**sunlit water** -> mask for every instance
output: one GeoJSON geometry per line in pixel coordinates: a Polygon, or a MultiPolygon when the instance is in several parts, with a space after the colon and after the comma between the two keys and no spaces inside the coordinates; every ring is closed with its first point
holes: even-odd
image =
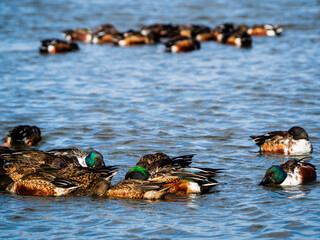
{"type": "Polygon", "coordinates": [[[262,156],[257,153],[258,148],[249,140],[249,136],[271,130],[286,130],[295,125],[300,125],[307,130],[314,147],[311,163],[319,167],[320,131],[319,103],[320,81],[319,38],[320,26],[319,3],[315,1],[221,1],[198,0],[194,1],[48,1],[12,1],[1,1],[0,30],[0,91],[1,131],[3,138],[13,126],[20,124],[34,124],[41,128],[44,139],[39,148],[43,150],[74,146],[86,149],[94,148],[103,154],[107,164],[118,164],[121,171],[113,180],[113,184],[121,180],[128,169],[135,164],[142,155],[157,152],[163,152],[171,156],[196,153],[193,165],[226,169],[216,178],[221,184],[210,194],[167,201],[154,202],[83,197],[69,197],[49,198],[22,196],[0,193],[0,238],[27,239],[75,239],[81,238],[104,239],[108,237],[138,239],[206,238],[235,239],[268,238],[317,239],[320,235],[320,188],[318,182],[301,186],[281,189],[265,188],[257,185],[270,165],[280,163],[285,159],[278,156],[262,156]],[[80,45],[81,51],[72,53],[56,55],[39,55],[40,39],[55,37],[62,38],[61,31],[68,28],[85,27],[93,28],[104,23],[112,23],[121,31],[157,22],[206,24],[212,27],[225,22],[244,24],[272,23],[284,25],[284,35],[277,38],[254,38],[252,49],[240,49],[211,42],[203,43],[200,51],[176,55],[163,53],[163,45],[123,48],[106,45],[80,45]]]}

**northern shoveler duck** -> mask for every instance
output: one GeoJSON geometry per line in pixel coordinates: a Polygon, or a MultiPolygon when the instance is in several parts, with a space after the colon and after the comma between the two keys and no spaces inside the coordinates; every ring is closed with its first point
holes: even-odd
{"type": "Polygon", "coordinates": [[[76,157],[72,158],[62,155],[58,156],[52,153],[47,152],[35,149],[25,150],[12,150],[6,147],[0,147],[0,159],[6,164],[10,163],[15,165],[15,168],[22,165],[27,164],[33,166],[48,165],[55,168],[63,168],[69,166],[81,166],[76,157]]]}
{"type": "Polygon", "coordinates": [[[3,146],[15,147],[16,146],[20,147],[21,146],[32,146],[36,145],[42,140],[41,133],[40,129],[39,128],[35,126],[24,125],[20,125],[15,127],[11,130],[10,131],[5,138],[5,142],[3,146]]]}
{"type": "Polygon", "coordinates": [[[238,47],[246,48],[250,48],[252,45],[252,39],[251,35],[249,35],[246,31],[236,30],[228,37],[227,38],[225,43],[231,45],[238,47]]]}
{"type": "Polygon", "coordinates": [[[0,160],[7,162],[13,162],[19,164],[23,163],[33,165],[41,165],[45,164],[55,168],[63,168],[69,166],[76,166],[88,168],[92,168],[97,169],[106,167],[104,161],[102,154],[95,150],[91,151],[86,151],[79,149],[74,148],[64,149],[53,149],[49,151],[43,151],[35,149],[25,150],[13,150],[6,147],[0,147],[0,160]]]}
{"type": "Polygon", "coordinates": [[[294,155],[308,154],[312,153],[313,149],[308,136],[307,132],[301,127],[296,126],[291,128],[287,131],[278,131],[270,132],[266,134],[257,136],[250,136],[256,144],[260,147],[260,151],[263,153],[269,154],[273,153],[277,154],[294,155]]]}
{"type": "Polygon", "coordinates": [[[194,155],[188,155],[171,158],[165,154],[161,153],[144,155],[137,164],[126,173],[125,179],[107,191],[107,196],[112,197],[130,198],[151,199],[155,199],[164,198],[169,195],[174,196],[182,196],[194,193],[204,193],[209,192],[212,187],[218,184],[213,178],[220,169],[202,168],[193,168],[189,167],[190,164],[194,155]]]}
{"type": "Polygon", "coordinates": [[[26,172],[18,179],[12,179],[12,174],[7,176],[11,177],[12,182],[7,185],[6,190],[17,194],[43,196],[58,196],[70,194],[80,196],[78,195],[103,196],[110,187],[111,178],[119,171],[114,171],[115,168],[93,169],[78,167],[68,167],[60,170],[43,166],[30,173],[26,172]]]}
{"type": "Polygon", "coordinates": [[[5,176],[9,177],[12,181],[17,181],[26,175],[31,174],[38,172],[41,167],[46,165],[33,161],[28,162],[24,161],[10,161],[2,159],[1,160],[0,168],[1,182],[4,175],[5,176]]]}
{"type": "Polygon", "coordinates": [[[213,36],[210,27],[202,25],[196,25],[190,24],[192,25],[181,25],[179,26],[180,30],[180,34],[181,36],[185,36],[190,38],[194,38],[198,41],[201,42],[206,41],[213,40],[213,36]]]}
{"type": "Polygon", "coordinates": [[[63,53],[80,50],[77,44],[73,42],[67,42],[62,40],[56,39],[46,39],[41,41],[42,43],[42,45],[40,47],[40,53],[53,53],[51,54],[59,53],[63,53]]]}
{"type": "MultiPolygon", "coordinates": [[[[51,155],[38,150],[18,151],[14,151],[8,148],[4,147],[0,147],[0,190],[7,190],[13,192],[17,191],[14,184],[18,182],[26,176],[30,176],[33,174],[37,174],[44,169],[52,169],[58,170],[64,167],[66,167],[70,164],[78,164],[77,162],[73,163],[70,163],[68,159],[51,155]],[[7,189],[10,184],[11,184],[10,190],[7,189]]],[[[28,177],[27,181],[25,181],[18,183],[22,186],[29,183],[30,178],[28,177]]],[[[38,181],[34,181],[35,185],[38,181]]]]}
{"type": "Polygon", "coordinates": [[[73,195],[95,195],[102,196],[109,188],[112,177],[118,172],[114,166],[107,166],[96,168],[87,168],[71,165],[61,168],[52,167],[52,166],[44,164],[40,164],[34,160],[26,161],[11,161],[3,160],[1,156],[0,181],[0,189],[5,190],[19,194],[23,194],[43,196],[51,195],[58,196],[71,193],[71,189],[73,195]],[[64,179],[64,182],[72,183],[72,188],[57,183],[62,183],[60,179],[64,179]]]}
{"type": "Polygon", "coordinates": [[[143,35],[147,35],[152,32],[154,32],[159,35],[160,38],[171,38],[175,36],[179,35],[179,26],[175,25],[169,24],[156,23],[148,26],[145,26],[141,28],[141,32],[143,35]]]}
{"type": "Polygon", "coordinates": [[[65,37],[67,41],[78,41],[86,43],[91,43],[92,39],[92,33],[93,33],[91,29],[79,28],[77,29],[69,29],[62,32],[65,37]]]}
{"type": "Polygon", "coordinates": [[[52,195],[57,196],[68,194],[72,190],[80,186],[79,185],[66,180],[63,181],[50,173],[45,171],[47,169],[53,169],[58,171],[58,169],[49,166],[45,164],[45,160],[42,158],[39,159],[39,155],[34,153],[38,151],[31,150],[27,151],[34,152],[26,158],[23,158],[18,152],[5,147],[1,147],[0,162],[0,189],[19,194],[24,194],[42,196],[52,195]],[[13,153],[18,153],[16,157],[13,153]]]}
{"type": "Polygon", "coordinates": [[[109,189],[106,193],[107,196],[113,198],[145,199],[160,199],[175,196],[183,196],[191,194],[197,194],[209,192],[212,187],[218,184],[212,177],[214,176],[216,172],[212,172],[201,169],[202,173],[191,172],[180,169],[159,172],[152,177],[146,169],[140,166],[136,166],[131,169],[128,172],[125,179],[109,189]]]}
{"type": "Polygon", "coordinates": [[[304,162],[301,160],[292,159],[283,164],[279,165],[273,165],[267,170],[263,179],[259,185],[266,185],[271,184],[285,186],[295,186],[304,183],[316,180],[316,171],[315,166],[309,163],[304,162]]]}
{"type": "Polygon", "coordinates": [[[118,31],[113,25],[109,24],[104,24],[96,28],[95,32],[92,35],[92,43],[112,43],[114,40],[116,34],[118,34],[118,31]]]}
{"type": "Polygon", "coordinates": [[[280,36],[284,29],[277,25],[265,24],[258,24],[260,25],[255,25],[249,28],[247,33],[253,36],[280,36]]]}
{"type": "Polygon", "coordinates": [[[189,52],[195,50],[199,50],[200,48],[200,42],[195,39],[190,38],[183,36],[177,36],[173,38],[172,38],[168,41],[165,44],[165,51],[167,52],[178,53],[189,52]]]}
{"type": "Polygon", "coordinates": [[[213,38],[213,40],[218,42],[221,43],[226,43],[227,40],[230,36],[235,30],[235,27],[233,23],[224,23],[226,24],[222,24],[215,27],[212,32],[213,38]]]}
{"type": "Polygon", "coordinates": [[[73,159],[76,159],[79,164],[83,167],[96,168],[100,168],[105,167],[104,158],[103,160],[103,155],[97,151],[85,151],[81,149],[73,148],[68,148],[64,149],[52,149],[47,152],[56,156],[63,156],[68,158],[73,161],[73,159]]]}
{"type": "Polygon", "coordinates": [[[119,34],[115,35],[114,42],[115,45],[122,46],[145,45],[143,44],[154,44],[159,42],[159,38],[157,34],[155,32],[151,32],[146,35],[144,35],[140,32],[139,31],[129,30],[129,31],[119,34]]]}
{"type": "Polygon", "coordinates": [[[74,182],[69,180],[70,179],[59,178],[51,174],[42,171],[38,171],[34,173],[27,174],[22,177],[16,181],[12,181],[6,188],[7,191],[17,194],[22,195],[45,196],[59,196],[66,195],[70,193],[81,186],[80,184],[74,182]]]}

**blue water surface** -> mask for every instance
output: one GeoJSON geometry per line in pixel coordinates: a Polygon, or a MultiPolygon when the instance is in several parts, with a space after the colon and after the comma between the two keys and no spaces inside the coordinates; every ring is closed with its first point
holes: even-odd
{"type": "Polygon", "coordinates": [[[34,197],[0,193],[0,239],[102,239],[110,238],[147,239],[243,239],[262,238],[315,239],[320,237],[320,186],[318,182],[301,186],[276,189],[264,188],[258,185],[268,167],[286,161],[286,157],[261,155],[249,136],[275,130],[286,130],[295,125],[303,126],[307,131],[314,148],[311,163],[319,168],[320,130],[320,57],[320,11],[319,2],[310,0],[259,1],[253,0],[243,1],[229,0],[154,1],[140,0],[135,1],[23,0],[0,1],[0,95],[0,113],[1,131],[3,138],[12,127],[21,124],[36,125],[42,129],[43,140],[39,148],[44,150],[74,146],[85,149],[96,149],[102,153],[107,164],[119,165],[120,173],[113,178],[113,184],[121,180],[127,170],[137,162],[142,155],[161,151],[169,155],[196,154],[193,165],[226,169],[215,179],[221,183],[212,193],[176,199],[172,201],[141,201],[83,197],[34,197]],[[204,24],[213,27],[226,22],[251,25],[263,23],[280,24],[285,30],[281,37],[254,37],[252,49],[241,49],[212,42],[202,43],[200,50],[185,54],[165,54],[163,45],[131,47],[125,48],[108,45],[79,44],[80,51],[66,54],[40,55],[38,51],[42,38],[62,38],[61,31],[76,27],[94,28],[101,24],[110,23],[122,31],[158,22],[180,24],[204,24]]]}

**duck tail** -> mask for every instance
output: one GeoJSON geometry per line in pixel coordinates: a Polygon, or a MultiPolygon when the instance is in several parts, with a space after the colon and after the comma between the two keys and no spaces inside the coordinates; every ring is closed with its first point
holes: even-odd
{"type": "Polygon", "coordinates": [[[76,181],[65,178],[60,178],[58,177],[54,179],[51,183],[55,185],[56,187],[68,189],[75,189],[83,186],[83,185],[76,181]]]}
{"type": "Polygon", "coordinates": [[[173,165],[180,166],[180,167],[184,167],[188,166],[192,163],[192,159],[195,155],[196,154],[193,154],[189,155],[184,155],[171,158],[171,159],[173,163],[173,165]]]}
{"type": "Polygon", "coordinates": [[[250,138],[254,141],[256,145],[261,146],[263,145],[266,140],[270,139],[270,136],[267,134],[263,135],[255,136],[250,136],[250,138]]]}

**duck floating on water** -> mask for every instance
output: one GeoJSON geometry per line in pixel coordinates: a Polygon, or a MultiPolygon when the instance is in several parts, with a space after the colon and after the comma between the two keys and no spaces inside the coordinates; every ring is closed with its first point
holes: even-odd
{"type": "Polygon", "coordinates": [[[69,194],[78,195],[103,195],[110,186],[110,182],[112,178],[117,172],[115,166],[105,166],[101,154],[95,151],[89,152],[85,158],[86,167],[82,167],[76,154],[85,154],[79,150],[78,151],[56,150],[52,150],[52,152],[47,152],[36,150],[15,151],[5,147],[0,147],[0,189],[19,194],[35,195],[40,196],[48,196],[50,195],[57,196],[69,194]]]}
{"type": "Polygon", "coordinates": [[[38,127],[34,126],[24,125],[20,125],[15,127],[11,130],[10,131],[5,138],[5,143],[1,146],[17,147],[34,146],[38,144],[42,139],[41,135],[41,131],[38,127]]]}
{"type": "Polygon", "coordinates": [[[129,30],[129,31],[115,35],[114,41],[113,41],[115,45],[122,46],[131,46],[138,45],[155,44],[159,42],[159,38],[158,34],[152,31],[145,34],[143,34],[139,31],[129,30]]]}
{"type": "Polygon", "coordinates": [[[109,24],[103,24],[95,29],[95,30],[92,34],[92,38],[91,42],[100,44],[103,43],[111,43],[114,41],[115,37],[119,32],[118,31],[113,25],[109,24]]]}
{"type": "Polygon", "coordinates": [[[297,155],[309,154],[312,153],[313,149],[312,145],[310,141],[307,132],[303,128],[298,126],[294,126],[287,131],[275,131],[267,133],[263,135],[254,136],[250,136],[255,143],[259,146],[261,153],[270,154],[274,153],[274,154],[297,155]]]}
{"type": "Polygon", "coordinates": [[[210,27],[204,25],[200,25],[189,24],[185,25],[180,25],[179,27],[181,36],[185,36],[191,38],[193,38],[200,42],[208,41],[213,39],[212,31],[210,27]]]}
{"type": "Polygon", "coordinates": [[[93,32],[91,29],[83,28],[77,28],[75,29],[68,29],[63,31],[62,33],[64,37],[65,37],[67,41],[77,41],[85,43],[91,43],[92,39],[92,36],[93,32]]]}
{"type": "Polygon", "coordinates": [[[83,167],[98,168],[105,167],[104,158],[103,160],[103,155],[97,151],[93,150],[94,151],[86,151],[81,149],[75,148],[67,148],[63,149],[52,149],[47,152],[56,156],[63,156],[68,158],[71,160],[76,159],[82,168],[83,167]]]}
{"type": "Polygon", "coordinates": [[[53,54],[58,53],[63,53],[75,51],[79,50],[79,48],[77,44],[73,42],[67,42],[63,40],[55,39],[46,39],[41,41],[42,45],[40,47],[40,53],[49,53],[53,54]]]}
{"type": "Polygon", "coordinates": [[[165,50],[166,52],[177,53],[182,53],[189,52],[200,49],[200,42],[195,39],[184,36],[177,36],[170,39],[170,40],[165,43],[165,50]]]}
{"type": "Polygon", "coordinates": [[[193,155],[187,155],[171,158],[165,154],[161,153],[144,155],[137,164],[126,173],[125,179],[109,189],[106,194],[108,197],[115,198],[146,199],[158,199],[165,198],[169,196],[183,196],[191,194],[198,194],[210,192],[210,189],[218,184],[213,178],[221,169],[201,168],[196,168],[188,167],[191,163],[193,155]]]}
{"type": "Polygon", "coordinates": [[[292,159],[280,165],[273,165],[267,170],[263,179],[259,185],[272,185],[290,186],[294,186],[313,181],[315,181],[317,177],[316,170],[315,166],[309,163],[303,162],[302,160],[292,159]]]}
{"type": "Polygon", "coordinates": [[[253,25],[253,26],[248,28],[248,34],[252,35],[253,36],[267,36],[271,37],[275,36],[279,36],[282,34],[283,30],[284,29],[277,25],[265,24],[256,24],[258,25],[253,25]]]}

